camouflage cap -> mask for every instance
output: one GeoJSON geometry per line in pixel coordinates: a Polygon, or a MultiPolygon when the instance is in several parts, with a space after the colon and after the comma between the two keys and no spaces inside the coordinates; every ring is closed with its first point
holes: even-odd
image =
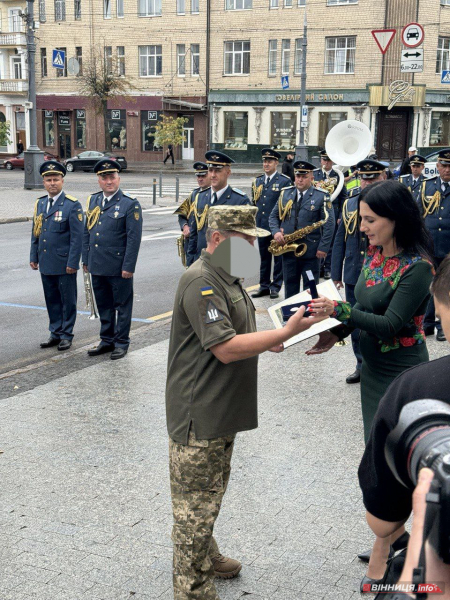
{"type": "Polygon", "coordinates": [[[254,206],[228,206],[222,205],[220,206],[210,206],[208,214],[208,227],[219,230],[236,231],[250,236],[259,237],[265,237],[271,235],[269,231],[256,227],[256,216],[258,208],[254,206]]]}

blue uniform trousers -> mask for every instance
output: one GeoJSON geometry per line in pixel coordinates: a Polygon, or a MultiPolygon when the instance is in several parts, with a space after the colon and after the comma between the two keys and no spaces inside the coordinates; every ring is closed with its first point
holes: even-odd
{"type": "Polygon", "coordinates": [[[331,267],[332,251],[333,246],[337,231],[338,227],[337,223],[332,237],[330,248],[330,249],[323,263],[323,270],[326,271],[331,271],[331,267]]]}
{"type": "Polygon", "coordinates": [[[303,289],[308,289],[308,281],[306,277],[306,271],[311,270],[317,284],[319,281],[320,261],[317,257],[307,258],[307,259],[295,257],[294,252],[290,252],[282,255],[283,276],[285,288],[285,298],[292,297],[300,292],[300,278],[303,277],[303,289]]]}
{"type": "MultiPolygon", "coordinates": [[[[434,301],[433,296],[431,296],[425,313],[424,320],[424,325],[423,323],[424,328],[429,327],[435,327],[438,332],[442,331],[442,326],[440,321],[436,320],[435,309],[434,301]]],[[[436,270],[444,259],[443,257],[439,258],[435,257],[434,259],[435,263],[436,270]]]]}
{"type": "Polygon", "coordinates": [[[77,274],[47,275],[41,274],[42,282],[47,310],[49,318],[49,330],[52,338],[73,340],[73,330],[76,319],[77,311],[77,274]]]}
{"type": "Polygon", "coordinates": [[[127,279],[120,276],[106,276],[92,275],[93,288],[101,322],[100,337],[104,344],[112,344],[116,347],[127,349],[129,345],[130,341],[129,335],[131,324],[133,300],[133,278],[127,279]]]}
{"type": "Polygon", "coordinates": [[[259,250],[261,259],[260,274],[260,289],[269,289],[278,292],[283,284],[282,260],[282,256],[274,256],[267,250],[273,238],[272,236],[267,236],[258,239],[259,250]],[[273,270],[273,278],[271,278],[272,264],[272,259],[274,263],[273,270]]]}
{"type": "MultiPolygon", "coordinates": [[[[352,345],[353,351],[357,361],[356,369],[360,370],[362,366],[362,357],[360,349],[360,329],[355,329],[351,334],[352,345]]],[[[349,302],[352,307],[356,304],[355,292],[355,285],[345,284],[346,301],[349,302]]]]}

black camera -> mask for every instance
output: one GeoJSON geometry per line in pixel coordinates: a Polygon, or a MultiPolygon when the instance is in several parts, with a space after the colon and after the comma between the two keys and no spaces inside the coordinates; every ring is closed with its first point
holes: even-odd
{"type": "Polygon", "coordinates": [[[434,513],[433,525],[428,538],[431,545],[444,563],[450,564],[450,404],[436,400],[426,399],[412,402],[403,407],[397,425],[387,437],[385,448],[385,455],[388,465],[395,476],[404,486],[413,490],[417,484],[419,471],[426,466],[434,471],[434,477],[427,499],[427,505],[434,513]]]}

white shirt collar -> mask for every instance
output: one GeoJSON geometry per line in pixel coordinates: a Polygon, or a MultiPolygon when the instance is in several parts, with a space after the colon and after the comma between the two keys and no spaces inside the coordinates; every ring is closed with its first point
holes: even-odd
{"type": "MultiPolygon", "coordinates": [[[[62,193],[62,190],[61,192],[57,194],[57,195],[53,197],[53,201],[56,202],[58,200],[62,193]]],[[[48,199],[49,201],[50,197],[48,194],[48,199]]]]}
{"type": "Polygon", "coordinates": [[[228,187],[228,185],[226,186],[220,190],[215,192],[214,191],[211,187],[211,198],[212,198],[214,193],[216,193],[217,199],[218,201],[228,187]]]}
{"type": "Polygon", "coordinates": [[[265,174],[265,182],[267,179],[268,177],[269,183],[270,181],[273,177],[275,174],[275,172],[270,175],[265,174]]]}

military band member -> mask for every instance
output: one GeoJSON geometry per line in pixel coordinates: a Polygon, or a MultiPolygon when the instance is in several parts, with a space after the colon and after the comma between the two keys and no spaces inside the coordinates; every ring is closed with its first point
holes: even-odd
{"type": "Polygon", "coordinates": [[[193,261],[193,257],[189,253],[189,245],[190,227],[194,218],[192,211],[195,200],[199,192],[206,190],[210,187],[210,177],[206,163],[200,162],[195,162],[193,166],[194,172],[196,176],[199,187],[196,187],[176,210],[173,214],[178,214],[178,220],[184,239],[184,248],[186,255],[186,265],[188,268],[193,261]]]}
{"type": "Polygon", "coordinates": [[[205,157],[210,177],[210,181],[211,187],[199,193],[196,197],[192,211],[193,217],[190,233],[188,253],[193,262],[199,258],[202,250],[206,247],[206,226],[209,207],[213,205],[242,205],[251,204],[248,196],[237,188],[233,188],[228,185],[228,179],[231,173],[231,166],[235,161],[225,154],[216,150],[206,152],[205,157]]]}
{"type": "MultiPolygon", "coordinates": [[[[333,189],[327,190],[330,195],[333,193],[340,181],[339,175],[333,168],[333,163],[325,150],[320,151],[321,167],[313,171],[314,182],[325,182],[321,185],[326,185],[333,186],[333,189]]],[[[338,196],[333,202],[333,207],[335,215],[335,222],[336,224],[332,242],[333,244],[337,229],[338,224],[341,217],[342,209],[344,203],[347,197],[347,191],[344,184],[338,196]]],[[[330,279],[331,275],[331,252],[329,252],[323,264],[323,274],[325,279],[330,279]]]]}
{"type": "MultiPolygon", "coordinates": [[[[440,151],[438,155],[437,168],[439,175],[422,182],[421,208],[425,224],[433,239],[434,247],[434,258],[437,267],[450,251],[450,147],[440,151]]],[[[436,336],[437,341],[445,341],[445,337],[440,320],[436,320],[433,296],[429,303],[424,319],[424,329],[426,335],[433,335],[435,327],[437,331],[436,336]]]]}
{"type": "MultiPolygon", "coordinates": [[[[361,187],[356,189],[356,194],[353,190],[343,206],[342,217],[338,227],[332,250],[331,271],[331,276],[337,288],[341,288],[345,285],[346,300],[353,306],[356,302],[354,290],[362,268],[367,243],[365,235],[359,231],[359,195],[362,189],[372,184],[386,179],[386,173],[384,165],[377,161],[366,159],[356,165],[361,182],[361,187]]],[[[356,370],[345,379],[348,384],[359,383],[362,364],[362,357],[359,344],[360,330],[354,330],[351,335],[353,351],[357,361],[356,370]]]]}
{"type": "Polygon", "coordinates": [[[31,239],[30,264],[32,270],[40,270],[49,321],[50,339],[40,344],[42,349],[57,345],[59,351],[68,350],[72,346],[73,332],[77,311],[77,272],[79,266],[82,247],[83,227],[83,213],[81,204],[76,199],[63,191],[64,177],[66,173],[65,167],[56,161],[46,161],[39,168],[47,194],[37,200],[35,206],[31,239]]]}
{"type": "Polygon", "coordinates": [[[335,225],[335,218],[329,194],[312,186],[314,165],[305,161],[298,161],[294,163],[295,181],[295,186],[284,188],[269,218],[270,229],[275,240],[280,246],[285,244],[284,236],[303,228],[315,224],[323,223],[297,243],[307,243],[306,253],[298,259],[292,251],[282,254],[283,276],[286,299],[300,292],[300,278],[303,277],[304,286],[307,286],[306,270],[311,270],[317,282],[319,278],[320,264],[330,250],[331,242],[335,225]]]}
{"type": "Polygon", "coordinates": [[[407,186],[416,202],[420,203],[421,197],[422,186],[424,179],[423,171],[426,162],[426,158],[415,153],[410,159],[410,165],[412,174],[403,175],[399,177],[400,182],[407,186]]]}
{"type": "MultiPolygon", "coordinates": [[[[278,200],[281,190],[292,185],[290,178],[277,172],[278,163],[281,156],[277,151],[269,148],[262,149],[263,167],[264,173],[256,178],[252,184],[252,199],[258,210],[256,218],[258,227],[269,230],[269,216],[278,200]]],[[[251,295],[256,298],[268,295],[273,299],[278,298],[283,281],[282,268],[282,260],[280,256],[274,257],[268,250],[269,245],[273,238],[273,236],[258,238],[258,242],[261,259],[259,290],[251,295]],[[271,278],[273,263],[273,277],[271,278]]]]}
{"type": "Polygon", "coordinates": [[[123,193],[120,187],[120,166],[114,159],[103,159],[94,166],[94,171],[98,176],[98,182],[102,191],[89,196],[86,211],[86,224],[84,232],[82,261],[84,270],[92,275],[93,289],[101,322],[100,336],[101,342],[97,347],[88,351],[89,356],[95,356],[112,351],[111,359],[115,360],[126,356],[130,341],[129,334],[131,324],[133,300],[133,275],[135,270],[142,234],[142,211],[138,201],[123,193]]]}

